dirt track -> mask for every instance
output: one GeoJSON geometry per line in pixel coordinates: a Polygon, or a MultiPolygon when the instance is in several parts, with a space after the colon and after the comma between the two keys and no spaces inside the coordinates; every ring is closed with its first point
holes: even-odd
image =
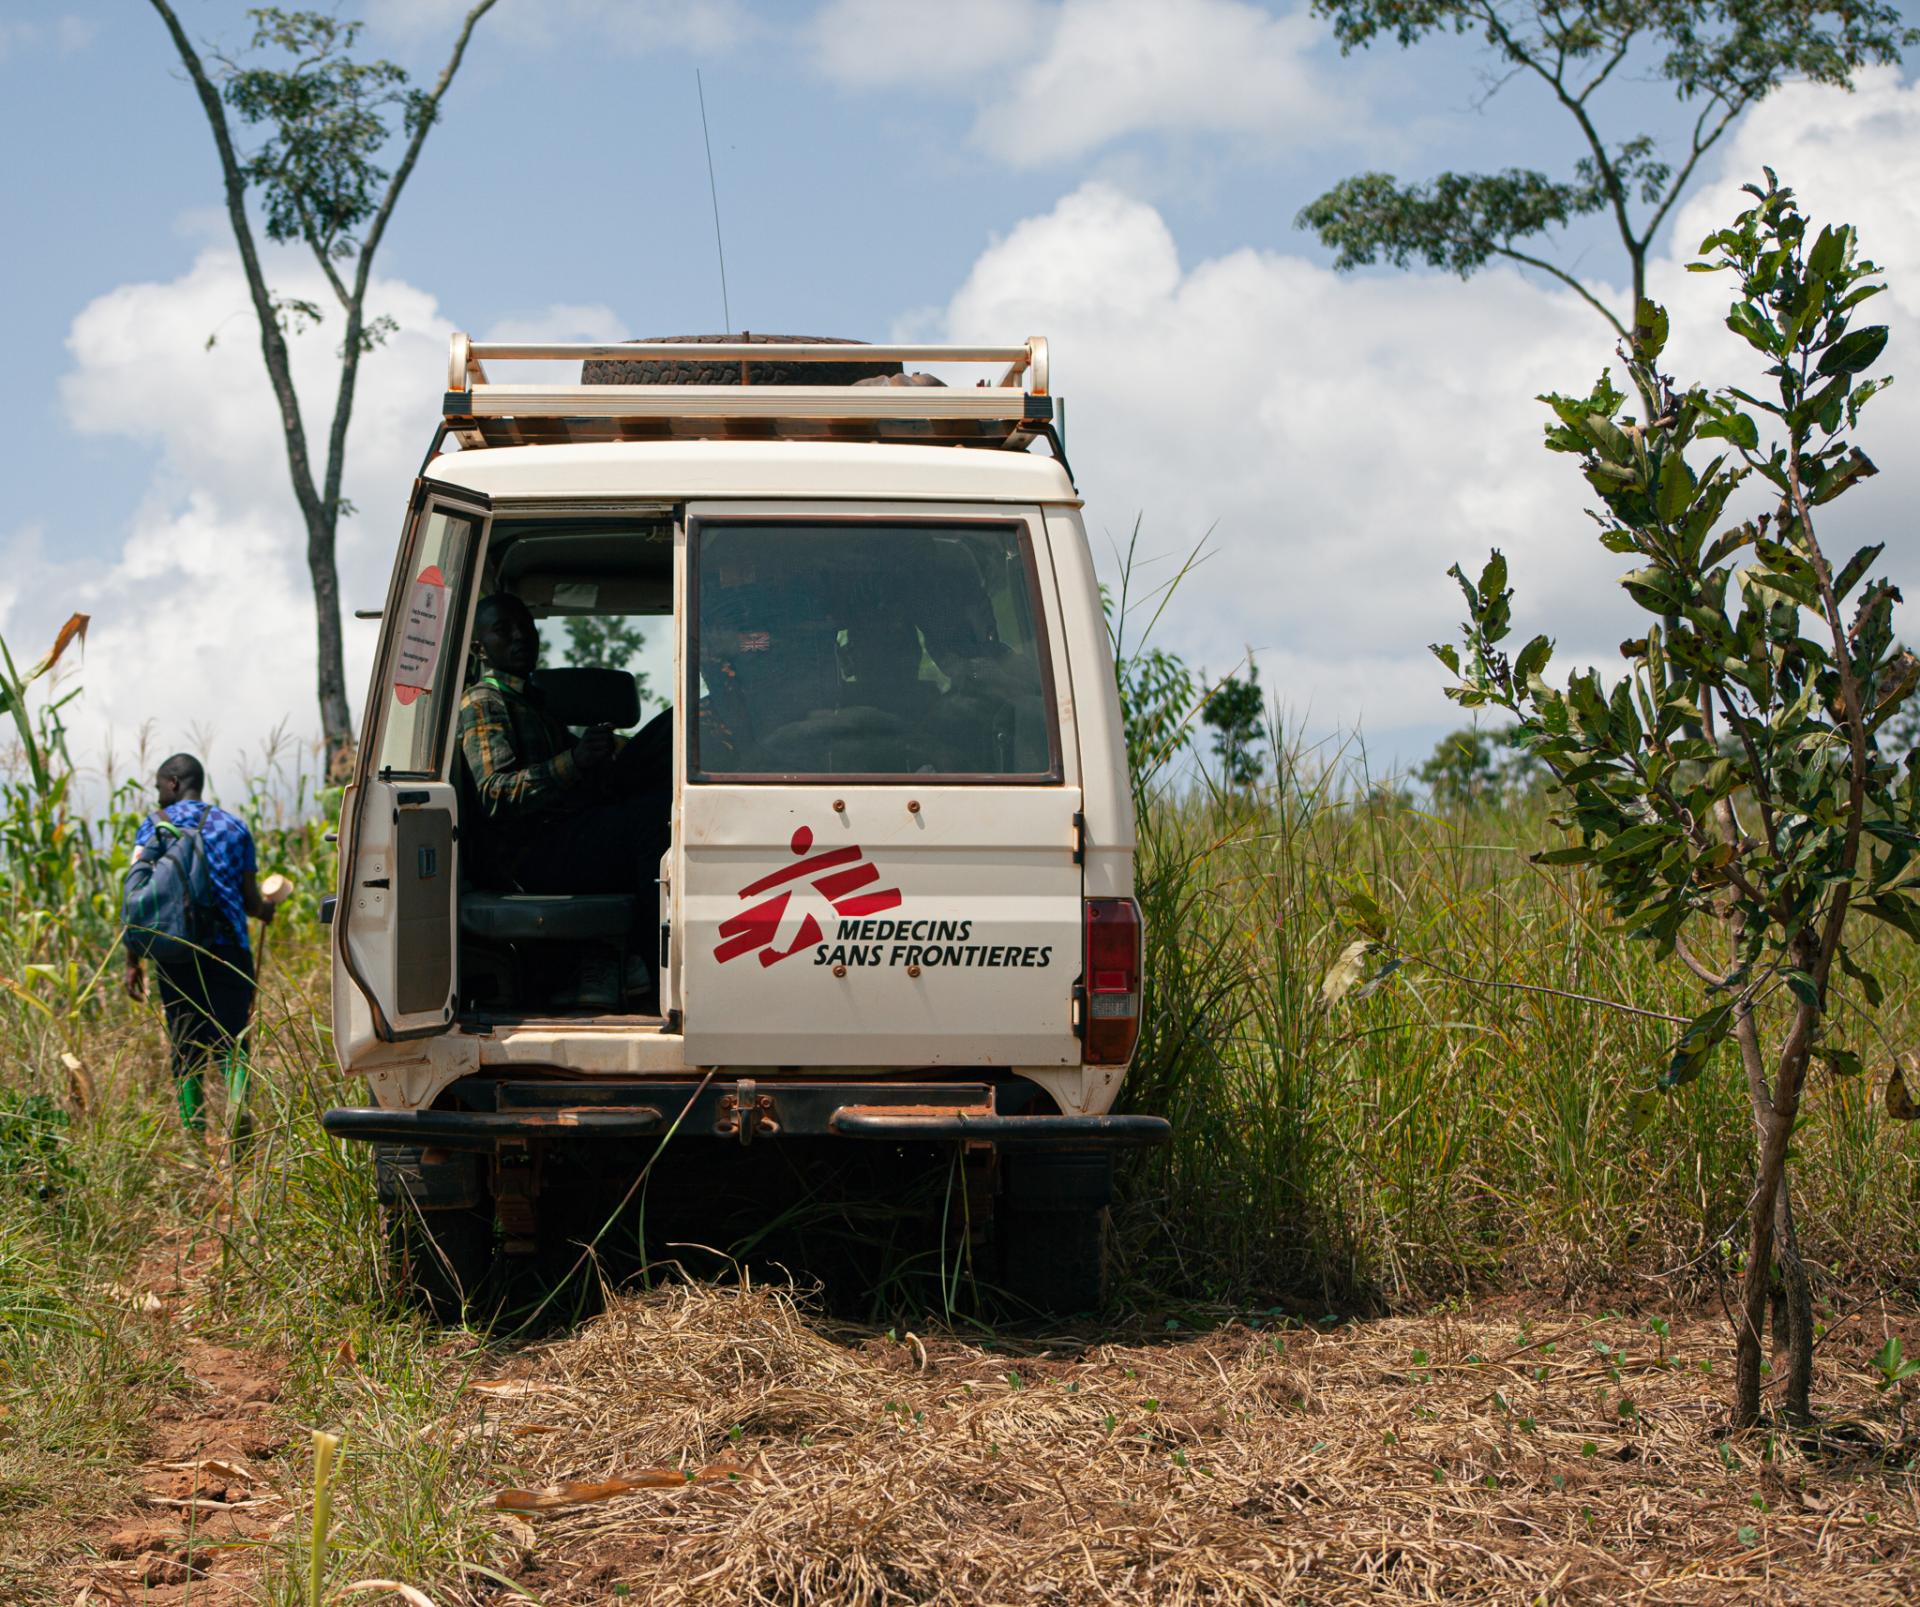
{"type": "MultiPolygon", "coordinates": [[[[668,1602],[1499,1601],[1909,1601],[1920,1591],[1920,1501],[1912,1475],[1888,1466],[1899,1427],[1864,1364],[1882,1317],[1843,1322],[1822,1350],[1818,1392],[1832,1418],[1818,1451],[1721,1434],[1730,1351],[1717,1313],[1659,1332],[1643,1317],[1441,1315],[1348,1325],[1329,1331],[1241,1323],[1031,1345],[834,1333],[778,1291],[674,1288],[628,1299],[569,1337],[499,1358],[434,1429],[457,1451],[489,1565],[554,1607],[619,1599],[668,1602]]],[[[144,1513],[88,1540],[134,1555],[75,1561],[72,1583],[83,1597],[216,1606],[254,1598],[256,1553],[213,1543],[307,1521],[305,1441],[275,1409],[272,1361],[189,1342],[177,1412],[157,1424],[144,1513]]],[[[471,1573],[464,1589],[420,1579],[434,1603],[512,1599],[471,1573]]]]}

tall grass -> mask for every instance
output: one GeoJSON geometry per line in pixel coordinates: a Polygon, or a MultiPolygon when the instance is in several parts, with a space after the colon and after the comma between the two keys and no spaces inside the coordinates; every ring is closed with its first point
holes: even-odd
{"type": "MultiPolygon", "coordinates": [[[[1230,796],[1200,784],[1161,788],[1141,802],[1139,884],[1149,934],[1147,1026],[1127,1098],[1173,1119],[1174,1143],[1134,1173],[1130,1219],[1148,1277],[1231,1299],[1278,1291],[1335,1302],[1406,1300],[1503,1279],[1567,1288],[1626,1283],[1669,1290],[1720,1270],[1723,1234],[1740,1213],[1751,1169],[1748,1097],[1731,1054],[1696,1085],[1669,1096],[1654,1092],[1674,1028],[1571,997],[1578,994],[1681,1017],[1694,1013],[1690,980],[1610,929],[1600,896],[1579,877],[1530,865],[1529,853],[1557,841],[1543,797],[1511,794],[1470,810],[1440,813],[1281,741],[1275,777],[1254,792],[1230,796]],[[1421,955],[1373,994],[1323,1006],[1319,985],[1350,936],[1340,906],[1357,889],[1390,912],[1398,942],[1421,955]]],[[[1876,1082],[1860,1077],[1817,1087],[1793,1165],[1804,1239],[1834,1276],[1909,1284],[1920,1274],[1920,1142],[1878,1108],[1876,1082]]],[[[1920,963],[1911,944],[1887,935],[1873,963],[1888,983],[1887,1023],[1910,1021],[1920,963]]]]}
{"type": "MultiPolygon", "coordinates": [[[[1131,1163],[1119,1217],[1131,1298],[1392,1305],[1495,1284],[1564,1292],[1630,1280],[1657,1300],[1716,1270],[1749,1173],[1749,1118],[1731,1061],[1674,1098],[1648,1099],[1670,1029],[1564,997],[1580,993],[1686,1015],[1686,985],[1608,931],[1600,901],[1577,877],[1534,869],[1526,855],[1553,835],[1541,799],[1508,796],[1466,813],[1435,813],[1326,755],[1283,744],[1273,778],[1254,791],[1226,794],[1145,754],[1141,775],[1139,885],[1149,930],[1146,1029],[1125,1098],[1173,1119],[1173,1145],[1131,1163]],[[1390,911],[1403,942],[1426,957],[1369,997],[1322,1006],[1320,981],[1347,939],[1339,908],[1357,887],[1390,911]]],[[[326,1025],[327,954],[313,911],[335,873],[325,814],[288,747],[270,743],[244,801],[265,868],[285,870],[301,890],[275,923],[256,1026],[255,1141],[244,1157],[212,1165],[173,1120],[157,1015],[118,992],[118,887],[145,798],[142,784],[96,778],[93,810],[82,809],[55,697],[25,726],[34,754],[0,752],[0,1507],[0,1600],[59,1601],[47,1564],[89,1515],[124,1508],[153,1404],[178,1382],[184,1326],[283,1357],[288,1419],[349,1430],[326,1566],[336,1583],[373,1571],[424,1581],[507,1564],[512,1546],[473,1501],[480,1449],[456,1435],[451,1404],[482,1351],[471,1337],[435,1335],[390,1285],[365,1149],[328,1139],[318,1113],[355,1093],[333,1063],[326,1025]],[[137,1282],[159,1246],[200,1259],[190,1312],[148,1313],[137,1282]]],[[[1861,1080],[1816,1088],[1794,1163],[1803,1240],[1834,1276],[1900,1287],[1920,1277],[1920,1152],[1861,1080]]],[[[298,1522],[282,1530],[263,1579],[270,1600],[300,1600],[311,1560],[298,1522]]],[[[1876,961],[1896,1024],[1910,1019],[1920,965],[1892,940],[1876,961]]],[[[1138,726],[1164,757],[1179,723],[1138,726]]]]}

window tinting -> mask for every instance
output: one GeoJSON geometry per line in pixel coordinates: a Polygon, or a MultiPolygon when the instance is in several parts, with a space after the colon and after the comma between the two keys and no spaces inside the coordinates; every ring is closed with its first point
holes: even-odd
{"type": "Polygon", "coordinates": [[[1020,526],[705,524],[698,527],[696,549],[698,719],[692,722],[694,773],[711,777],[742,775],[1046,777],[1055,773],[1055,749],[1033,590],[1020,526]]]}

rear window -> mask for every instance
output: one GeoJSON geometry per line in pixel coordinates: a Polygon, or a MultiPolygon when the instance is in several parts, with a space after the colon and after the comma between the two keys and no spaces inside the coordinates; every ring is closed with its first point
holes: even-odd
{"type": "Polygon", "coordinates": [[[823,523],[702,523],[694,529],[692,577],[694,610],[692,774],[709,779],[862,778],[1057,779],[1059,762],[1049,678],[1025,526],[1015,524],[823,523]]]}

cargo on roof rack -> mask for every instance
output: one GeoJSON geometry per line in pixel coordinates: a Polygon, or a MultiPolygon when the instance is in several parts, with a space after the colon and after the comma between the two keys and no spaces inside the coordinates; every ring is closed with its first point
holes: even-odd
{"type": "Polygon", "coordinates": [[[479,342],[459,332],[451,337],[444,425],[465,447],[687,438],[899,441],[1023,450],[1044,437],[1063,460],[1049,380],[1047,342],[1039,336],[1014,346],[814,342],[774,338],[603,343],[479,342]],[[487,363],[580,361],[585,371],[612,363],[657,373],[673,363],[740,364],[738,381],[730,384],[662,383],[641,379],[609,384],[502,384],[490,379],[487,363]],[[955,387],[923,374],[882,374],[847,384],[763,383],[750,375],[768,363],[849,365],[978,364],[1004,368],[995,381],[955,387]]]}

